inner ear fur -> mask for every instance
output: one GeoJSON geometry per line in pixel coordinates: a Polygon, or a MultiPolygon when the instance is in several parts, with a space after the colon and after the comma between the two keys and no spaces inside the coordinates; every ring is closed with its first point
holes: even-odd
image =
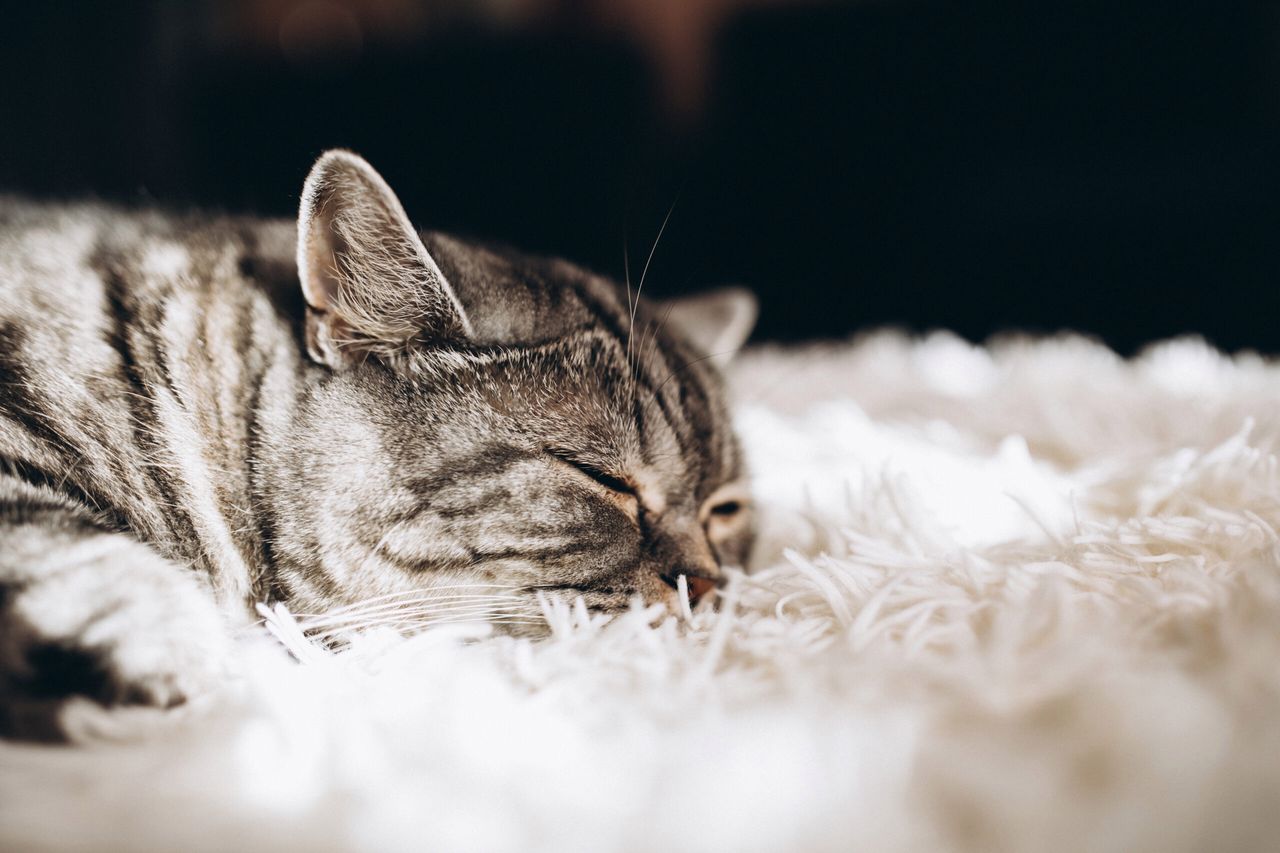
{"type": "Polygon", "coordinates": [[[668,321],[698,349],[719,365],[727,364],[749,338],[758,315],[758,303],[752,292],[740,287],[727,287],[692,296],[669,300],[658,307],[658,314],[668,316],[668,321]]]}
{"type": "Polygon", "coordinates": [[[383,178],[362,158],[348,151],[332,150],[323,154],[312,168],[304,184],[299,213],[297,259],[300,282],[308,306],[307,339],[311,357],[336,369],[367,357],[372,353],[392,353],[415,341],[457,341],[471,336],[471,327],[454,292],[412,226],[400,202],[383,178]]]}

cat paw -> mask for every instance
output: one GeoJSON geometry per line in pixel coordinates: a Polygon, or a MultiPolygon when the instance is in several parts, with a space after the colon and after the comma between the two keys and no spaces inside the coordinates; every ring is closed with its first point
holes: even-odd
{"type": "Polygon", "coordinates": [[[16,591],[9,589],[0,619],[0,732],[13,736],[48,739],[67,735],[62,714],[70,700],[80,697],[105,707],[140,706],[167,710],[211,691],[227,675],[230,643],[224,624],[210,595],[188,573],[136,545],[129,561],[117,559],[71,566],[16,591]]]}

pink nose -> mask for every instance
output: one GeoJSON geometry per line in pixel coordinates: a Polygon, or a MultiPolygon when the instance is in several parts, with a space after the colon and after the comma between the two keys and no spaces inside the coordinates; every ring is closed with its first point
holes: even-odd
{"type": "Polygon", "coordinates": [[[699,577],[686,576],[688,592],[688,597],[691,604],[695,604],[715,589],[715,583],[711,580],[705,578],[699,577]]]}

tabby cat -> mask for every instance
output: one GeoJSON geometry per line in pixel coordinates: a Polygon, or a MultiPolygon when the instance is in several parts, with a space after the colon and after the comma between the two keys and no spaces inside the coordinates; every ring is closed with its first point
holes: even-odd
{"type": "Polygon", "coordinates": [[[76,693],[103,702],[168,706],[203,692],[224,673],[230,627],[245,621],[258,601],[283,601],[295,612],[323,613],[342,608],[429,623],[432,615],[488,619],[512,632],[538,633],[541,592],[581,596],[592,609],[618,611],[637,599],[676,606],[677,587],[695,598],[716,585],[721,566],[743,563],[752,537],[749,499],[715,364],[745,341],[756,312],[749,294],[731,290],[657,306],[573,265],[416,232],[389,186],[362,158],[332,150],[321,157],[305,180],[298,223],[122,211],[99,205],[58,206],[3,200],[0,205],[0,724],[10,732],[46,718],[76,693]]]}

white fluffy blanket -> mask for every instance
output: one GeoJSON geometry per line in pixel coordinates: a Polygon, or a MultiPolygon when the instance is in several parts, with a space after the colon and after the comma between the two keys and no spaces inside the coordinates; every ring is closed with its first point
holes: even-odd
{"type": "Polygon", "coordinates": [[[638,610],[609,624],[568,608],[553,613],[554,638],[537,643],[475,638],[478,628],[452,626],[409,639],[371,635],[339,655],[293,644],[304,665],[261,629],[241,644],[245,677],[209,702],[171,714],[116,713],[98,721],[102,742],[69,748],[0,745],[0,848],[198,850],[788,850],[1141,851],[1280,849],[1280,366],[1250,355],[1230,359],[1193,340],[1160,345],[1130,363],[1083,339],[1009,340],[978,349],[945,334],[918,341],[883,333],[851,345],[752,352],[735,367],[737,417],[754,465],[765,533],[755,571],[734,581],[722,609],[681,619],[638,610]]]}

